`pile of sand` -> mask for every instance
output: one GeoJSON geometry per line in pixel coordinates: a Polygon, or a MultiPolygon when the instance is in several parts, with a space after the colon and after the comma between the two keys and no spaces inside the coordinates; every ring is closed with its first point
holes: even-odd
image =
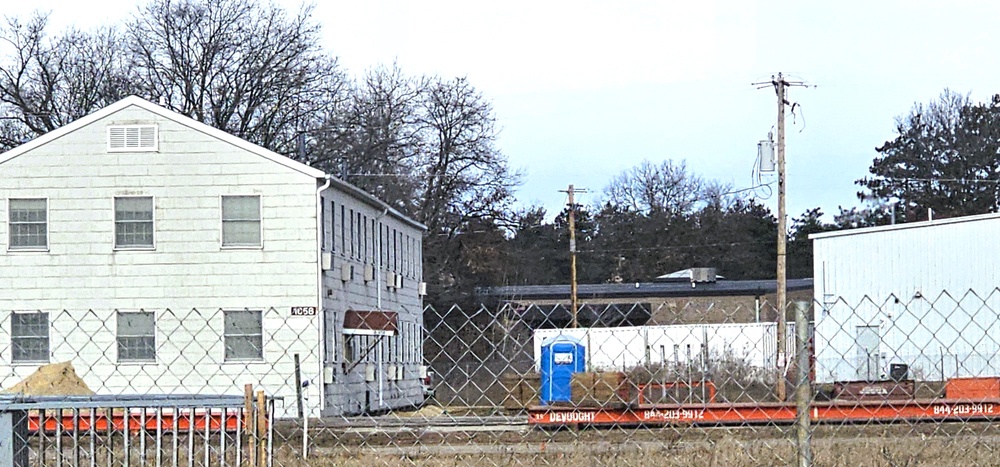
{"type": "Polygon", "coordinates": [[[440,416],[444,414],[445,410],[441,407],[433,405],[425,405],[417,410],[411,411],[397,411],[392,413],[399,417],[410,417],[427,418],[440,416]]]}
{"type": "Polygon", "coordinates": [[[3,392],[37,396],[76,395],[93,395],[94,393],[77,374],[71,362],[63,362],[40,366],[35,372],[3,392]]]}

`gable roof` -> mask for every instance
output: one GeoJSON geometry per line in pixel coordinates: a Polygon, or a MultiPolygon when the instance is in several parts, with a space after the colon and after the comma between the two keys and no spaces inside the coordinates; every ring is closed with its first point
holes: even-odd
{"type": "Polygon", "coordinates": [[[136,106],[160,117],[235,146],[246,151],[314,178],[323,178],[327,175],[322,171],[301,163],[208,125],[133,95],[118,101],[104,108],[80,118],[68,124],[44,134],[22,145],[0,154],[0,165],[34,149],[42,146],[59,138],[129,107],[136,106]]]}
{"type": "Polygon", "coordinates": [[[427,226],[414,219],[408,217],[387,203],[377,197],[358,187],[333,176],[327,177],[331,183],[331,187],[337,189],[354,197],[354,198],[366,203],[378,209],[384,209],[388,213],[410,226],[422,231],[428,230],[427,226]]]}

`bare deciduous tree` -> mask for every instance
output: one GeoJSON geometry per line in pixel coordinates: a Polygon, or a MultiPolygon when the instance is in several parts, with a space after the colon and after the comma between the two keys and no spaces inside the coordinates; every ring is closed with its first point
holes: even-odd
{"type": "Polygon", "coordinates": [[[509,212],[509,206],[513,199],[512,191],[520,179],[520,174],[508,168],[506,159],[495,146],[497,134],[495,118],[490,104],[464,77],[448,81],[437,78],[428,83],[421,100],[421,122],[428,148],[421,165],[424,178],[421,197],[422,205],[418,218],[432,230],[441,225],[460,225],[462,219],[488,217],[503,220],[509,212]]]}
{"type": "Polygon", "coordinates": [[[317,139],[317,152],[324,157],[317,166],[379,197],[403,212],[413,215],[420,205],[416,195],[420,183],[416,167],[424,145],[421,137],[417,104],[421,89],[422,81],[405,75],[399,68],[394,65],[390,67],[377,67],[367,72],[360,82],[350,88],[349,97],[327,120],[317,139]]]}
{"type": "Polygon", "coordinates": [[[48,15],[36,14],[25,22],[11,17],[0,31],[0,39],[8,50],[0,66],[0,101],[5,119],[0,130],[0,147],[9,148],[59,127],[121,98],[130,93],[129,79],[120,50],[120,35],[114,28],[101,28],[90,34],[71,30],[60,36],[50,37],[47,33],[48,15]]]}
{"type": "Polygon", "coordinates": [[[679,215],[692,213],[699,201],[704,201],[706,196],[706,186],[700,177],[688,173],[685,163],[675,164],[667,159],[657,166],[645,159],[640,165],[624,171],[614,178],[605,189],[605,197],[607,202],[620,208],[647,214],[656,214],[679,215]]]}
{"type": "Polygon", "coordinates": [[[281,8],[271,5],[264,7],[254,0],[152,0],[128,23],[127,32],[131,64],[138,76],[138,87],[151,97],[164,97],[170,107],[181,113],[247,140],[286,154],[295,153],[298,134],[319,124],[321,116],[328,113],[340,98],[344,81],[335,59],[323,52],[319,44],[319,25],[309,20],[313,9],[307,6],[290,18],[281,8]]]}

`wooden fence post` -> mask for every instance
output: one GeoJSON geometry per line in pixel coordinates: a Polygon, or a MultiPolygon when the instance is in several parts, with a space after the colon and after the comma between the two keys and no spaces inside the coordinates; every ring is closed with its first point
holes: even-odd
{"type": "Polygon", "coordinates": [[[267,426],[265,399],[265,395],[263,390],[257,390],[257,405],[256,409],[257,421],[256,425],[257,429],[257,437],[258,453],[257,457],[258,467],[267,467],[266,458],[266,434],[266,424],[267,426]]]}
{"type": "Polygon", "coordinates": [[[256,450],[255,438],[256,434],[252,416],[253,414],[253,384],[245,384],[244,414],[243,418],[244,430],[247,439],[246,446],[247,453],[244,457],[244,465],[248,467],[252,467],[256,464],[254,458],[256,450]]]}

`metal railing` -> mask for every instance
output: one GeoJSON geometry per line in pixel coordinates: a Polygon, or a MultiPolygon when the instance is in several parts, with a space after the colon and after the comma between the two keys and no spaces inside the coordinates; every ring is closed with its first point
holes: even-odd
{"type": "Polygon", "coordinates": [[[7,394],[0,396],[0,415],[7,423],[0,423],[0,438],[9,442],[0,444],[0,464],[16,467],[43,466],[143,466],[147,465],[194,466],[241,466],[268,467],[272,465],[270,454],[272,446],[274,401],[258,393],[257,399],[233,396],[187,395],[154,395],[28,396],[7,394]]]}

